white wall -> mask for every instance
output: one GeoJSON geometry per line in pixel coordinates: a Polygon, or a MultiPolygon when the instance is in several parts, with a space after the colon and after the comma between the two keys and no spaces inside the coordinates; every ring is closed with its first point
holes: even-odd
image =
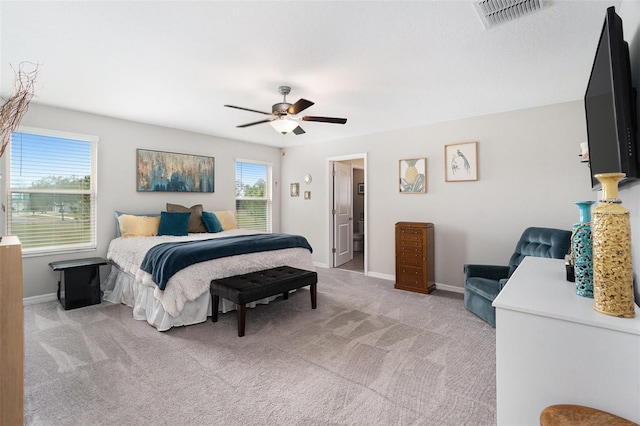
{"type": "MultiPolygon", "coordinates": [[[[478,117],[321,144],[302,146],[284,150],[268,147],[33,104],[21,124],[31,126],[100,136],[99,153],[98,249],[81,256],[105,256],[108,243],[115,231],[114,210],[138,212],[160,211],[167,201],[187,205],[201,203],[208,209],[234,209],[234,162],[237,157],[273,162],[275,182],[274,230],[305,235],[314,248],[314,261],[321,265],[330,263],[329,231],[330,225],[327,157],[367,152],[367,196],[368,204],[366,249],[369,256],[369,270],[372,275],[394,279],[394,224],[399,221],[426,221],[435,223],[436,282],[462,288],[463,283],[462,264],[467,263],[506,264],[522,230],[528,226],[544,226],[568,229],[578,220],[578,210],[573,201],[598,198],[590,189],[588,165],[579,162],[579,143],[586,140],[583,103],[576,102],[478,117]],[[216,190],[215,194],[137,193],[135,189],[135,151],[138,147],[216,157],[216,190]],[[444,144],[478,140],[479,180],[475,182],[444,182],[444,144]],[[427,157],[427,194],[398,194],[398,159],[427,157]],[[300,182],[301,189],[313,192],[310,200],[288,196],[290,182],[300,182]],[[303,178],[308,172],[314,177],[311,185],[304,184],[303,178]]],[[[25,258],[24,296],[28,297],[55,292],[58,275],[49,270],[48,262],[78,257],[78,254],[25,258]]],[[[624,205],[631,210],[634,241],[638,241],[640,194],[638,183],[620,190],[624,205]]]]}
{"type": "MultiPolygon", "coordinates": [[[[234,162],[237,157],[273,162],[275,182],[274,230],[305,235],[314,248],[314,261],[328,266],[330,258],[329,235],[330,230],[328,157],[367,152],[367,196],[368,204],[366,249],[369,255],[369,270],[372,275],[394,279],[394,224],[399,221],[429,221],[435,224],[436,282],[463,287],[462,264],[467,263],[506,263],[522,230],[528,226],[545,226],[569,229],[578,220],[578,210],[573,201],[598,198],[590,189],[588,165],[579,162],[579,143],[586,140],[583,103],[577,102],[478,117],[321,144],[302,146],[284,150],[268,147],[38,105],[32,105],[22,125],[100,136],[99,153],[98,249],[82,256],[105,256],[108,243],[115,231],[114,210],[138,212],[160,211],[167,201],[187,205],[201,203],[209,210],[234,208],[234,162]],[[216,157],[216,190],[215,194],[137,193],[135,189],[135,151],[138,147],[216,157]],[[479,180],[475,182],[444,182],[444,144],[478,140],[479,180]],[[427,157],[427,194],[398,194],[398,159],[427,157]],[[290,182],[300,182],[301,189],[313,192],[310,200],[288,196],[290,182]],[[314,177],[311,185],[304,184],[303,178],[308,172],[314,177]]],[[[24,296],[28,297],[55,292],[58,276],[47,267],[51,261],[73,258],[78,254],[25,258],[24,296]]],[[[631,210],[634,241],[638,241],[640,193],[638,183],[620,190],[624,205],[631,210]]]]}
{"type": "MultiPolygon", "coordinates": [[[[149,125],[46,106],[32,104],[20,125],[83,134],[95,135],[100,138],[98,148],[98,248],[94,251],[72,254],[31,257],[24,258],[24,297],[55,293],[59,274],[52,272],[48,266],[49,262],[81,257],[106,256],[108,242],[115,236],[115,220],[112,212],[116,210],[138,213],[157,212],[165,209],[166,202],[185,205],[203,204],[205,210],[235,210],[235,158],[241,158],[273,163],[273,180],[279,184],[280,176],[280,150],[276,148],[224,139],[162,127],[149,125]],[[215,157],[215,193],[136,193],[136,177],[135,166],[136,152],[138,148],[157,150],[215,157]]],[[[274,190],[273,217],[274,232],[280,230],[280,191],[274,190]]],[[[101,269],[102,279],[107,275],[108,266],[101,269]]],[[[2,227],[6,221],[2,216],[2,227]]]]}
{"type": "MultiPolygon", "coordinates": [[[[463,263],[506,263],[522,230],[529,225],[569,229],[579,219],[575,200],[597,200],[601,193],[591,192],[589,166],[578,161],[579,143],[587,140],[583,101],[492,115],[336,141],[329,144],[288,148],[282,163],[283,188],[290,182],[298,182],[307,173],[320,177],[312,182],[313,198],[307,202],[287,196],[283,189],[282,206],[283,232],[304,233],[314,246],[314,260],[320,264],[330,264],[330,238],[329,179],[326,158],[367,152],[367,234],[366,249],[369,254],[369,270],[372,275],[394,279],[394,224],[398,221],[426,221],[435,223],[436,279],[438,283],[463,287],[463,263]],[[479,182],[444,182],[444,144],[478,140],[479,182]],[[398,194],[398,159],[427,156],[427,195],[398,194]]],[[[635,86],[640,86],[640,2],[625,0],[617,10],[624,23],[625,38],[630,44],[632,73],[635,86]]],[[[620,195],[631,216],[634,270],[640,270],[640,182],[621,188],[620,195]]],[[[581,76],[586,83],[589,75],[581,76]]]]}
{"type": "Polygon", "coordinates": [[[282,160],[283,189],[291,182],[299,182],[307,172],[315,176],[311,186],[313,197],[307,201],[282,195],[282,231],[305,234],[314,248],[314,260],[321,264],[330,264],[330,248],[327,244],[330,226],[327,158],[355,153],[367,153],[367,227],[366,250],[369,254],[369,270],[373,275],[391,278],[395,275],[394,254],[394,224],[399,221],[416,221],[433,222],[435,226],[435,274],[437,283],[463,287],[463,265],[467,263],[506,264],[523,229],[529,226],[553,227],[569,229],[578,221],[578,209],[573,202],[577,200],[596,200],[596,193],[591,191],[588,165],[579,161],[579,143],[586,140],[583,102],[575,102],[478,117],[315,145],[288,148],[282,160]],[[474,182],[444,182],[444,144],[478,141],[479,180],[474,182]],[[398,189],[398,159],[427,157],[427,194],[399,194],[398,189]]]}

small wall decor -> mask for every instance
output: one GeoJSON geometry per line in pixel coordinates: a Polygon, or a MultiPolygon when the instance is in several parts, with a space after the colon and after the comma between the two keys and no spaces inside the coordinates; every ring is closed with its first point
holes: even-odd
{"type": "Polygon", "coordinates": [[[304,199],[306,200],[310,200],[311,198],[311,192],[309,191],[305,191],[304,194],[304,199]]]}
{"type": "Polygon", "coordinates": [[[364,183],[358,183],[358,194],[359,194],[363,195],[364,193],[364,183]]]}
{"type": "Polygon", "coordinates": [[[214,181],[215,161],[214,157],[210,157],[175,153],[138,149],[136,162],[137,168],[137,192],[155,191],[170,192],[214,192],[214,181]]]}
{"type": "Polygon", "coordinates": [[[290,186],[290,196],[293,197],[298,197],[299,195],[299,183],[291,183],[290,186]]]}
{"type": "Polygon", "coordinates": [[[468,142],[464,143],[458,143],[445,145],[445,181],[474,181],[478,180],[477,151],[477,142],[468,142]]]}
{"type": "Polygon", "coordinates": [[[399,193],[426,193],[426,158],[415,158],[413,159],[405,159],[399,160],[399,193]]]}
{"type": "Polygon", "coordinates": [[[589,161],[589,153],[588,142],[581,142],[580,145],[580,150],[581,152],[579,156],[580,156],[580,162],[584,163],[588,163],[589,161]]]}

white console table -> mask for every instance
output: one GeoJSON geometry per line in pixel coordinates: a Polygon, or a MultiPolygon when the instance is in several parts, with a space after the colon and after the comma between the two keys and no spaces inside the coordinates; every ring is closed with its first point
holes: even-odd
{"type": "Polygon", "coordinates": [[[603,410],[640,424],[640,308],[635,307],[635,319],[619,318],[595,312],[592,299],[575,295],[575,284],[566,280],[564,261],[555,259],[526,257],[492,304],[496,309],[496,349],[497,425],[538,425],[540,413],[545,407],[555,404],[576,404],[603,410]]]}

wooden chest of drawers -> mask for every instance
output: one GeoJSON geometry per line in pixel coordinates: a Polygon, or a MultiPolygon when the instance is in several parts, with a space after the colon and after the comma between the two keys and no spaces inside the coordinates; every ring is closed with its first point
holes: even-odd
{"type": "Polygon", "coordinates": [[[430,223],[408,222],[399,222],[395,224],[396,256],[396,279],[395,288],[428,294],[435,290],[434,257],[434,225],[430,223]]]}

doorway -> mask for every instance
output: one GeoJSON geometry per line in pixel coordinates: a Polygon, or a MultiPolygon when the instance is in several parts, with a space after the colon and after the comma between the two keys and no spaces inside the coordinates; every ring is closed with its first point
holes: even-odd
{"type": "Polygon", "coordinates": [[[337,268],[360,272],[367,274],[368,268],[368,229],[365,219],[367,215],[366,166],[366,154],[355,154],[344,156],[327,158],[328,165],[329,185],[328,198],[330,217],[327,233],[330,251],[330,263],[331,268],[337,268]]]}

